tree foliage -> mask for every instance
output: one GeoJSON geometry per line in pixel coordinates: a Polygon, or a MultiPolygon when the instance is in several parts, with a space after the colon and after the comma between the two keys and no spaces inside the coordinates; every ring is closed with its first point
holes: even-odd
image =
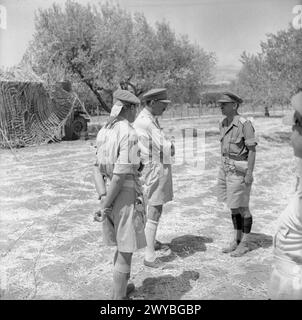
{"type": "Polygon", "coordinates": [[[276,34],[269,34],[266,41],[261,43],[261,52],[257,54],[248,54],[244,52],[241,57],[242,67],[238,75],[237,81],[233,84],[233,88],[246,98],[251,100],[255,104],[263,104],[269,106],[276,104],[285,104],[289,103],[290,97],[297,89],[302,87],[302,35],[301,30],[296,30],[291,26],[286,30],[281,31],[276,34]]]}
{"type": "Polygon", "coordinates": [[[215,60],[214,54],[206,52],[196,45],[190,43],[186,36],[177,36],[166,21],[158,22],[153,28],[147,21],[144,15],[137,13],[132,15],[118,6],[103,4],[93,7],[89,5],[85,6],[75,2],[68,0],[63,10],[59,5],[55,4],[49,9],[37,11],[35,19],[35,32],[34,37],[23,59],[23,63],[29,63],[37,74],[49,81],[57,81],[63,78],[74,82],[81,81],[94,93],[100,104],[105,110],[109,111],[107,104],[102,97],[104,93],[111,95],[113,91],[120,86],[124,88],[131,87],[134,92],[138,96],[152,87],[166,86],[175,102],[190,102],[198,97],[202,84],[210,79],[215,60]]]}

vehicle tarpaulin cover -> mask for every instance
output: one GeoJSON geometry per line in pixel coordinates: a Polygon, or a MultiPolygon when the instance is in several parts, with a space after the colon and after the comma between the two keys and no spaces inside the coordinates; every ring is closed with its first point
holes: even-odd
{"type": "Polygon", "coordinates": [[[81,103],[75,93],[64,90],[61,83],[57,83],[53,85],[46,85],[42,82],[28,81],[0,81],[0,147],[14,147],[35,145],[57,140],[62,137],[61,131],[76,104],[81,103]]]}

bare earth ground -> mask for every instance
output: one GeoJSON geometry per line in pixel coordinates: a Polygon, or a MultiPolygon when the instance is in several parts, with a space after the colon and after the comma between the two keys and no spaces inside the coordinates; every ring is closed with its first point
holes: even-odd
{"type": "MultiPolygon", "coordinates": [[[[216,203],[215,187],[219,160],[219,139],[216,116],[194,120],[162,121],[168,133],[176,136],[176,147],[181,148],[181,128],[197,128],[206,129],[205,170],[188,163],[174,166],[174,201],[165,206],[157,237],[162,241],[170,244],[172,254],[164,258],[168,262],[163,270],[154,270],[142,266],[143,251],[136,252],[133,259],[132,278],[138,290],[132,296],[137,299],[267,299],[267,286],[272,260],[272,240],[276,219],[285,206],[295,187],[293,154],[289,144],[290,126],[284,125],[281,117],[264,118],[258,117],[253,119],[259,142],[254,182],[250,205],[254,218],[251,251],[242,258],[233,258],[221,253],[221,248],[230,240],[232,228],[230,215],[223,205],[216,203]]],[[[16,156],[8,150],[0,150],[0,177],[1,181],[0,200],[1,299],[109,299],[112,275],[112,260],[114,249],[103,246],[101,225],[93,221],[93,214],[98,205],[92,179],[91,166],[94,161],[94,140],[64,142],[16,150],[16,156]]]]}

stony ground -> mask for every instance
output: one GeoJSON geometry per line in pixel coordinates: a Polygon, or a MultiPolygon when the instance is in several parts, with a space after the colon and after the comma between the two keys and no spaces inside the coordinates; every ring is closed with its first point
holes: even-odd
{"type": "MultiPolygon", "coordinates": [[[[161,121],[168,135],[175,135],[177,150],[182,148],[182,129],[198,128],[205,145],[197,164],[193,158],[192,147],[185,152],[186,164],[182,164],[183,151],[178,151],[174,171],[174,200],[165,206],[157,237],[162,241],[169,244],[172,252],[164,258],[166,266],[159,271],[142,266],[143,251],[136,252],[133,259],[132,278],[138,290],[133,294],[133,299],[267,299],[267,286],[272,260],[272,239],[276,219],[285,206],[295,186],[293,154],[289,145],[290,126],[284,124],[281,117],[264,118],[255,116],[253,120],[259,142],[254,182],[250,205],[254,218],[251,251],[242,258],[233,258],[221,253],[221,248],[230,240],[232,228],[230,215],[223,205],[216,203],[215,188],[219,157],[217,118],[209,116],[197,120],[161,121]]],[[[92,219],[98,205],[92,179],[91,166],[94,161],[94,140],[57,143],[17,150],[13,153],[9,150],[0,150],[0,201],[1,299],[109,299],[112,273],[112,260],[114,249],[103,246],[101,225],[92,219]]]]}

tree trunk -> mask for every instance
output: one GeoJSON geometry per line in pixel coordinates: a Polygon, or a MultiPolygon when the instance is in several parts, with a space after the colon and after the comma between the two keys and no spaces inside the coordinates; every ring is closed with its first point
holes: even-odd
{"type": "Polygon", "coordinates": [[[109,114],[111,110],[110,109],[102,98],[98,91],[97,90],[93,85],[89,79],[85,79],[85,78],[81,70],[74,65],[70,62],[71,67],[73,71],[74,72],[78,74],[82,80],[90,89],[95,95],[100,103],[101,107],[106,111],[107,111],[109,114]]]}
{"type": "Polygon", "coordinates": [[[106,111],[107,111],[109,114],[111,110],[110,109],[102,98],[99,92],[95,89],[94,89],[92,84],[88,81],[84,80],[84,81],[86,84],[95,95],[100,103],[101,107],[106,111]]]}

